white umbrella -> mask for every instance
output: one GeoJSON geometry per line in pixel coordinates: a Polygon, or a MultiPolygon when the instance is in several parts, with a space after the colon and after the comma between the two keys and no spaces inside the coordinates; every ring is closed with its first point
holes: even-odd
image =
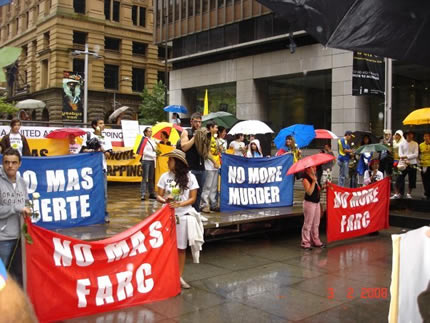
{"type": "Polygon", "coordinates": [[[15,106],[20,109],[33,109],[42,108],[46,107],[46,105],[43,101],[31,99],[26,99],[28,100],[19,101],[15,106]]]}
{"type": "Polygon", "coordinates": [[[109,121],[113,121],[116,118],[122,113],[129,109],[131,107],[125,106],[123,106],[119,108],[114,111],[109,117],[109,121]]]}
{"type": "Polygon", "coordinates": [[[245,120],[247,121],[242,121],[233,126],[233,127],[229,132],[228,134],[232,135],[239,134],[250,135],[255,134],[259,134],[274,133],[274,131],[268,126],[263,122],[258,120],[245,120]]]}

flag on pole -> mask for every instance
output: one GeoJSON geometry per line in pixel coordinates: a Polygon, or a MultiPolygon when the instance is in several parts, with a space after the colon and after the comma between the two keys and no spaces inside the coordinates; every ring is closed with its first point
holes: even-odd
{"type": "Polygon", "coordinates": [[[136,154],[143,156],[144,149],[148,140],[148,138],[141,135],[138,135],[136,138],[135,143],[133,148],[133,152],[136,154]]]}
{"type": "Polygon", "coordinates": [[[204,106],[203,115],[207,115],[209,113],[208,98],[208,91],[206,88],[205,93],[204,102],[204,106]]]}

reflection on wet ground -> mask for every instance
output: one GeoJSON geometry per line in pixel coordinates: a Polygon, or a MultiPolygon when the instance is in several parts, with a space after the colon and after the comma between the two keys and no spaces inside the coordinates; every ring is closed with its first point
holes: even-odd
{"type": "MultiPolygon", "coordinates": [[[[315,249],[311,251],[303,251],[300,247],[300,232],[293,232],[212,242],[204,245],[199,264],[193,264],[190,254],[185,268],[184,279],[192,285],[191,290],[186,290],[176,297],[167,300],[72,320],[67,322],[206,322],[331,322],[386,322],[388,314],[391,265],[391,233],[399,233],[401,228],[391,228],[376,235],[330,244],[327,249],[315,249]]],[[[110,198],[109,210],[112,217],[111,224],[101,229],[101,233],[110,235],[121,231],[133,222],[138,222],[153,211],[156,206],[153,202],[139,200],[138,188],[133,189],[116,186],[109,190],[110,198]]]]}

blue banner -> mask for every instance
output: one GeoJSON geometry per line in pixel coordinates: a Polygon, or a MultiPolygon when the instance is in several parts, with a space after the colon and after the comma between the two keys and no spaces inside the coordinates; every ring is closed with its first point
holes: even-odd
{"type": "Polygon", "coordinates": [[[55,229],[89,225],[93,224],[104,223],[105,209],[104,178],[101,153],[82,154],[50,157],[24,157],[19,172],[27,183],[29,197],[33,202],[35,211],[40,215],[32,221],[40,226],[50,230],[55,229]],[[32,196],[34,192],[40,193],[40,198],[32,200],[32,196]]]}
{"type": "Polygon", "coordinates": [[[223,154],[222,158],[221,179],[221,212],[249,209],[291,206],[293,203],[293,175],[285,175],[293,162],[293,158],[291,154],[268,158],[248,158],[226,154],[223,154]]]}

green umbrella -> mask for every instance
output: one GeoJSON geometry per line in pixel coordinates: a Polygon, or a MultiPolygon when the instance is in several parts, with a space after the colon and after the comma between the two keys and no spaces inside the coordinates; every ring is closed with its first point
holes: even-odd
{"type": "Polygon", "coordinates": [[[371,153],[375,152],[379,152],[388,150],[388,149],[385,145],[379,144],[367,144],[369,145],[364,145],[357,149],[355,153],[356,154],[371,153]]]}
{"type": "Polygon", "coordinates": [[[22,51],[22,48],[8,47],[4,47],[0,49],[0,82],[4,82],[6,81],[6,77],[3,68],[4,68],[10,65],[16,61],[20,55],[22,51]]]}
{"type": "Polygon", "coordinates": [[[221,126],[227,129],[229,129],[235,124],[239,121],[235,116],[227,112],[222,111],[218,111],[218,112],[209,113],[209,114],[203,116],[202,119],[202,124],[204,127],[207,123],[207,122],[211,121],[215,122],[218,126],[221,126]]]}

